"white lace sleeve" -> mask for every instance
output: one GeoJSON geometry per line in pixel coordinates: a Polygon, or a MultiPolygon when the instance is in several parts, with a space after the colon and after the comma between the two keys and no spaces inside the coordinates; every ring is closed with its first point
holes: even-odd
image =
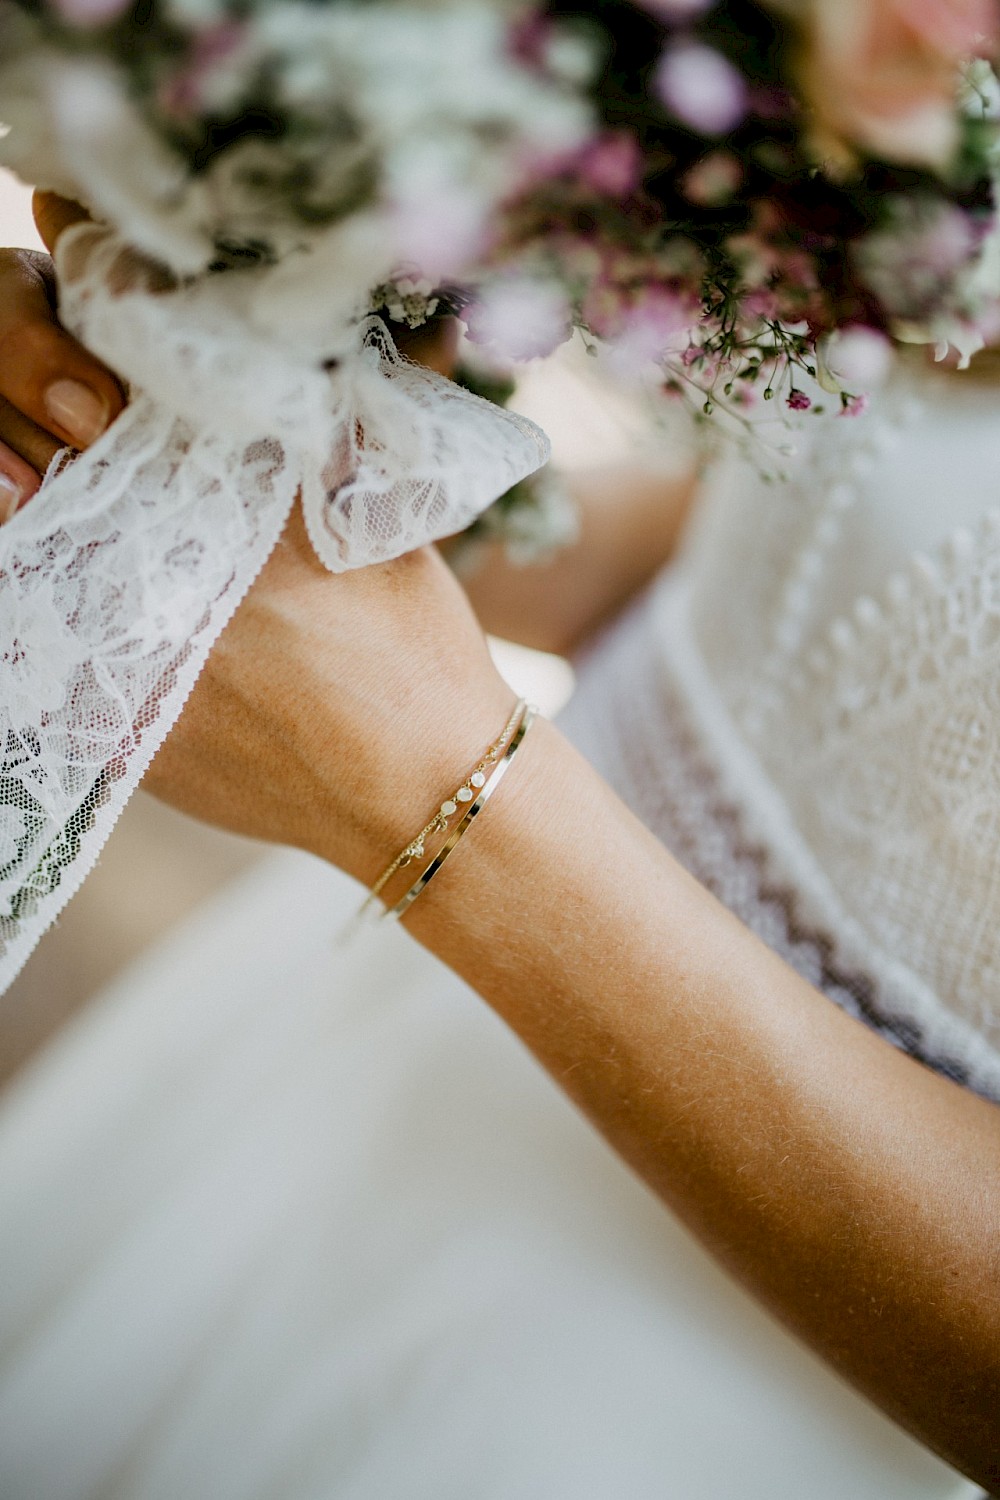
{"type": "Polygon", "coordinates": [[[383,322],[371,317],[357,321],[330,361],[282,342],[260,299],[267,274],[232,272],[176,287],[158,285],[156,268],[138,262],[110,230],[84,225],[63,238],[58,259],[63,321],[131,384],[131,402],[125,413],[86,455],[56,465],[36,499],[0,531],[0,741],[0,988],[9,984],[39,938],[90,870],[115,820],[177,717],[214,642],[269,555],[299,494],[317,555],[334,572],[384,560],[463,528],[495,498],[547,460],[547,439],[533,424],[481,401],[399,355],[383,322]]]}

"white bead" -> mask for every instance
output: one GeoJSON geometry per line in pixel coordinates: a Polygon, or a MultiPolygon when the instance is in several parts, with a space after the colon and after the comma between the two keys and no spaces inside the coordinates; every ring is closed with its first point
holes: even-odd
{"type": "Polygon", "coordinates": [[[876,625],[881,617],[881,612],[875,600],[867,596],[862,596],[856,600],[853,609],[854,616],[859,625],[867,628],[876,625]]]}
{"type": "Polygon", "coordinates": [[[839,618],[832,622],[829,631],[829,638],[832,645],[839,651],[846,651],[853,645],[854,635],[849,621],[843,618],[839,618]]]}
{"type": "Polygon", "coordinates": [[[464,786],[458,790],[456,795],[459,802],[465,803],[471,801],[473,797],[473,792],[469,787],[464,786]]]}
{"type": "Polygon", "coordinates": [[[444,817],[449,817],[455,813],[457,809],[456,803],[449,799],[442,803],[441,808],[441,812],[444,817]]]}
{"type": "Polygon", "coordinates": [[[470,779],[473,786],[478,789],[484,785],[486,780],[485,775],[481,772],[475,772],[470,779]]]}
{"type": "Polygon", "coordinates": [[[784,593],[784,613],[788,616],[801,616],[808,610],[811,596],[811,592],[808,586],[808,573],[803,580],[802,558],[797,568],[796,572],[786,586],[784,593]]]}
{"type": "Polygon", "coordinates": [[[841,530],[840,523],[834,515],[826,514],[820,520],[816,527],[815,538],[818,548],[828,548],[836,542],[841,530]]]}
{"type": "Polygon", "coordinates": [[[800,558],[798,565],[798,576],[804,585],[813,582],[819,577],[824,565],[824,559],[821,551],[817,548],[813,548],[804,552],[800,558]]]}
{"type": "Polygon", "coordinates": [[[906,602],[910,595],[910,582],[904,574],[896,573],[889,578],[886,585],[886,593],[890,603],[896,606],[900,606],[906,602]]]}
{"type": "Polygon", "coordinates": [[[793,620],[786,620],[780,623],[775,633],[776,644],[783,655],[786,659],[794,654],[800,646],[803,633],[800,623],[793,620]]]}

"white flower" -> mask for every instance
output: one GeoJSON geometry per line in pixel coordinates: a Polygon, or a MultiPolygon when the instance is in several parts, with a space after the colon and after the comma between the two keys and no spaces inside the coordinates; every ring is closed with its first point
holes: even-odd
{"type": "Polygon", "coordinates": [[[963,113],[969,118],[993,120],[1000,120],[1000,82],[990,62],[983,57],[972,60],[963,67],[960,78],[958,101],[963,113]]]}
{"type": "Polygon", "coordinates": [[[889,339],[877,330],[861,325],[852,325],[822,339],[817,353],[818,381],[827,393],[839,394],[845,389],[853,393],[867,392],[881,387],[889,375],[893,359],[893,347],[889,339]]]}
{"type": "Polygon", "coordinates": [[[434,284],[425,278],[400,275],[376,288],[372,291],[371,308],[373,312],[385,312],[392,321],[414,328],[420,327],[432,317],[440,304],[439,299],[434,293],[434,284]]]}
{"type": "Polygon", "coordinates": [[[667,47],[656,70],[655,87],[662,102],[680,121],[704,135],[722,136],[733,130],[744,118],[748,105],[746,82],[742,76],[720,52],[701,43],[681,42],[667,47]]]}
{"type": "MultiPolygon", "coordinates": [[[[308,3],[304,0],[250,0],[236,21],[226,0],[164,0],[167,15],[195,41],[192,59],[143,102],[181,119],[237,112],[263,88],[262,106],[295,127],[266,140],[254,135],[216,151],[197,173],[172,138],[149,124],[125,65],[68,55],[47,39],[37,21],[0,3],[0,100],[11,131],[0,153],[24,178],[80,199],[132,244],[188,277],[207,269],[223,246],[253,247],[263,259],[328,272],[322,295],[324,329],[350,320],[394,264],[413,264],[436,277],[461,273],[478,257],[492,213],[543,163],[579,147],[591,129],[590,111],[579,93],[579,65],[566,82],[541,78],[510,56],[509,15],[502,5],[445,0],[433,5],[308,3]],[[214,30],[226,33],[217,49],[196,44],[214,30]]],[[[110,6],[119,0],[60,0],[61,4],[110,6]]]]}

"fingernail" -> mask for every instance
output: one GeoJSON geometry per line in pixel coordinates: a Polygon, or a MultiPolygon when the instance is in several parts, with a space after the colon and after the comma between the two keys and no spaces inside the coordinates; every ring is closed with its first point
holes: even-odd
{"type": "Polygon", "coordinates": [[[19,508],[22,498],[21,488],[10,477],[0,473],[0,524],[4,524],[12,518],[19,508]]]}
{"type": "Polygon", "coordinates": [[[81,447],[89,445],[105,431],[110,415],[107,403],[92,389],[75,380],[63,379],[55,382],[46,389],[44,397],[46,409],[53,421],[81,447]]]}

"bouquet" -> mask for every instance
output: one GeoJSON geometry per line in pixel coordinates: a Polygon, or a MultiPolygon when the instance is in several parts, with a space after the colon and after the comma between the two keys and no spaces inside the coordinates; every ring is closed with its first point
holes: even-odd
{"type": "Polygon", "coordinates": [[[687,387],[691,369],[714,400],[735,378],[773,369],[778,387],[816,364],[821,339],[846,326],[953,343],[964,355],[994,328],[998,292],[982,254],[994,221],[995,80],[980,53],[996,42],[993,0],[846,0],[605,0],[600,6],[426,3],[314,0],[1,0],[0,106],[9,136],[3,156],[29,180],[83,200],[131,246],[181,277],[267,266],[254,316],[334,358],[367,310],[390,311],[410,325],[471,302],[470,331],[504,358],[529,358],[549,351],[575,327],[616,348],[622,363],[660,362],[671,390],[687,387]]]}
{"type": "Polygon", "coordinates": [[[178,713],[212,645],[275,542],[298,496],[318,555],[333,570],[379,561],[465,527],[544,465],[547,443],[535,426],[399,355],[393,329],[456,313],[488,360],[501,365],[547,354],[576,330],[624,375],[651,371],[665,395],[688,400],[703,418],[723,406],[739,421],[759,399],[792,413],[809,409],[817,385],[846,416],[864,409],[864,379],[890,338],[925,339],[967,355],[1000,327],[993,172],[998,89],[985,58],[996,39],[993,0],[606,0],[598,6],[447,0],[0,0],[0,157],[29,181],[82,201],[94,219],[66,234],[56,255],[63,320],[130,383],[131,406],[92,451],[58,467],[37,501],[0,532],[0,654],[5,670],[0,808],[0,976],[9,979],[80,879],[178,713]]]}

